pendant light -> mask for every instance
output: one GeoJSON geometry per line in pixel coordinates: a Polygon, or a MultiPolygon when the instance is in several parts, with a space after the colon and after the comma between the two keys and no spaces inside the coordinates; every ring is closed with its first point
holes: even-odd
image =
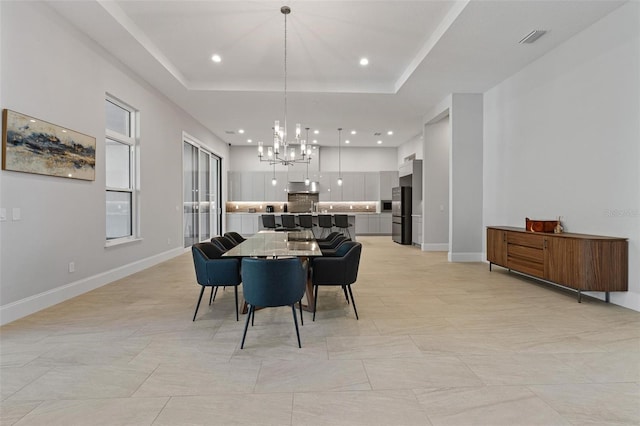
{"type": "MultiPolygon", "coordinates": [[[[309,186],[310,185],[309,172],[309,162],[307,162],[306,165],[306,177],[304,183],[305,181],[305,186],[309,186]]],[[[305,128],[306,132],[306,140],[308,144],[309,138],[309,127],[307,127],[305,128]]]]}

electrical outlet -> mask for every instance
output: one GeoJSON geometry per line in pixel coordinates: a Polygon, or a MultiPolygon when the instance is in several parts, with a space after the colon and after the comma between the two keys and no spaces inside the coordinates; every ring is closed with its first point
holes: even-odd
{"type": "Polygon", "coordinates": [[[12,211],[12,220],[15,221],[20,221],[21,219],[21,209],[19,208],[13,208],[12,211]]]}
{"type": "Polygon", "coordinates": [[[69,262],[68,269],[69,273],[74,273],[75,271],[75,262],[69,262]]]}
{"type": "Polygon", "coordinates": [[[6,208],[0,208],[0,221],[6,221],[7,217],[6,216],[6,208]]]}
{"type": "Polygon", "coordinates": [[[171,243],[171,238],[168,238],[167,240],[167,244],[170,245],[171,243]]]}

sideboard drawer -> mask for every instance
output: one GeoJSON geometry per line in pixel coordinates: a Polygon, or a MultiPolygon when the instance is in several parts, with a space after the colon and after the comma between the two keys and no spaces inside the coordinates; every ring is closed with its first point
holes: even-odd
{"type": "Polygon", "coordinates": [[[540,249],[543,249],[543,237],[545,236],[533,233],[529,233],[509,232],[507,235],[507,243],[512,244],[529,247],[540,249]]]}
{"type": "Polygon", "coordinates": [[[514,270],[540,278],[544,278],[544,264],[530,260],[525,259],[521,258],[514,258],[509,256],[507,260],[507,267],[514,270]]]}
{"type": "Polygon", "coordinates": [[[520,258],[540,263],[544,263],[544,251],[540,248],[529,247],[520,245],[510,244],[508,246],[508,256],[514,258],[520,258]]]}

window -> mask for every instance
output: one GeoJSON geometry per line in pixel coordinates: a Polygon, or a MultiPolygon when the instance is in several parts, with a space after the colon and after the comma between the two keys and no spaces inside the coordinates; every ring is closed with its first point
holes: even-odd
{"type": "Polygon", "coordinates": [[[136,113],[132,108],[108,96],[105,103],[106,123],[105,154],[106,184],[106,239],[108,245],[127,241],[138,237],[137,233],[136,172],[136,140],[135,135],[136,113]]]}

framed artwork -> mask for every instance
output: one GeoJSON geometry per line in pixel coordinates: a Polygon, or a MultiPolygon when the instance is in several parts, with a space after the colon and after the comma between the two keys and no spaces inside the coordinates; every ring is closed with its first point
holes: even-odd
{"type": "Polygon", "coordinates": [[[3,151],[2,169],[6,170],[95,181],[95,160],[96,138],[10,110],[3,109],[3,120],[2,147],[3,151]]]}

